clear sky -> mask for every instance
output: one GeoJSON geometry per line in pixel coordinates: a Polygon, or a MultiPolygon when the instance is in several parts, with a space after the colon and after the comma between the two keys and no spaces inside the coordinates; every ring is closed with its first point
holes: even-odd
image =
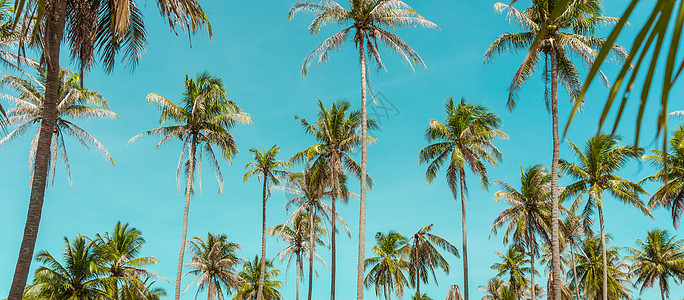
{"type": "MultiPolygon", "coordinates": [[[[299,74],[302,59],[338,26],[334,25],[313,37],[306,29],[313,16],[302,14],[290,22],[286,15],[292,1],[202,1],[214,28],[213,40],[201,35],[189,39],[172,34],[159,16],[154,1],[141,1],[148,31],[149,48],[134,73],[119,67],[112,75],[103,74],[97,66],[85,77],[86,87],[103,93],[121,120],[77,121],[106,145],[117,165],[113,168],[98,152],[86,150],[72,140],[67,142],[74,182],[72,189],[60,164],[55,183],[47,189],[36,251],[45,249],[56,255],[63,249],[63,238],[80,233],[90,236],[110,230],[119,219],[141,229],[147,241],[143,255],[156,256],[160,262],[152,269],[173,280],[175,276],[184,201],[176,188],[175,175],[180,145],[174,142],[155,150],[157,139],[149,136],[127,146],[129,138],[157,125],[158,111],[146,103],[145,96],[153,91],[177,102],[182,91],[184,76],[206,71],[223,78],[231,96],[255,120],[252,126],[238,126],[232,131],[241,151],[231,163],[220,162],[225,178],[224,194],[220,194],[210,171],[205,167],[202,194],[198,193],[191,201],[188,236],[206,236],[207,232],[224,233],[243,246],[239,255],[248,259],[260,252],[261,190],[256,179],[243,184],[244,167],[251,159],[248,148],[269,149],[274,143],[282,147],[282,160],[314,143],[293,117],[315,118],[317,98],[328,104],[343,98],[360,107],[360,85],[357,52],[351,42],[330,57],[329,63],[312,69],[306,79],[299,74]]],[[[378,117],[382,129],[375,133],[378,143],[369,147],[369,171],[375,181],[375,189],[368,194],[367,248],[372,248],[374,232],[396,230],[407,236],[427,224],[434,224],[434,232],[461,248],[461,205],[453,199],[442,175],[431,185],[425,184],[425,166],[418,165],[418,151],[427,144],[423,133],[430,119],[443,119],[443,104],[447,97],[466,97],[469,102],[485,104],[502,117],[509,140],[496,142],[505,156],[503,164],[489,170],[491,180],[503,180],[519,188],[520,167],[551,163],[551,119],[544,106],[542,72],[537,72],[523,88],[517,109],[511,113],[506,109],[507,87],[524,54],[504,55],[489,65],[482,62],[483,53],[496,35],[520,30],[492,10],[495,1],[434,0],[430,1],[408,1],[417,11],[440,26],[442,30],[402,29],[397,32],[423,56],[428,68],[411,71],[396,54],[381,51],[388,70],[370,73],[376,93],[381,93],[391,111],[378,117]]],[[[0,211],[0,296],[8,293],[22,237],[29,197],[28,149],[32,133],[1,148],[0,197],[4,207],[0,211]]],[[[468,209],[471,299],[481,299],[482,293],[476,289],[495,274],[489,267],[498,260],[493,251],[503,251],[502,235],[489,236],[493,219],[507,205],[495,203],[492,196],[497,188],[482,192],[478,181],[470,175],[468,209]]],[[[655,221],[609,198],[606,202],[606,228],[617,246],[634,246],[634,238],[644,238],[649,229],[664,228],[676,234],[667,210],[654,210],[655,221]]],[[[358,200],[339,207],[352,232],[351,237],[338,236],[338,299],[352,299],[356,292],[356,264],[358,232],[358,200]]],[[[607,92],[597,84],[591,91],[585,110],[572,125],[568,138],[581,145],[593,134],[607,92]]],[[[451,283],[462,285],[462,260],[450,257],[451,271],[448,275],[438,272],[438,283],[420,287],[435,299],[443,299],[451,283]]],[[[285,196],[277,193],[268,200],[268,227],[286,221],[285,196]]],[[[329,297],[329,272],[319,265],[320,277],[314,279],[314,299],[329,297]]],[[[620,175],[636,181],[654,172],[646,163],[632,163],[620,175]]],[[[627,28],[621,42],[628,48],[646,12],[650,10],[649,4],[640,6],[632,27],[627,28]]],[[[620,131],[628,143],[633,141],[634,101],[620,131]]],[[[281,291],[286,299],[295,298],[294,269],[279,278],[287,282],[281,291]]],[[[620,16],[624,8],[624,1],[606,1],[606,16],[620,16]]],[[[642,141],[646,149],[653,149],[653,125],[648,122],[642,141]]],[[[570,108],[567,96],[560,94],[560,116],[564,123],[570,108]]],[[[267,255],[272,258],[283,245],[268,237],[267,255]]],[[[561,144],[561,158],[572,158],[568,143],[561,144]]],[[[684,295],[684,288],[674,287],[671,296],[684,295]]],[[[162,283],[171,297],[173,293],[173,283],[162,283]]],[[[647,300],[659,294],[648,290],[642,296],[647,300]]],[[[366,291],[367,299],[376,299],[373,290],[366,291]]],[[[515,5],[522,9],[530,3],[522,0],[515,5]]],[[[192,298],[196,288],[191,287],[185,298],[192,298]]],[[[371,104],[369,111],[386,112],[371,104]]],[[[609,78],[614,77],[615,68],[608,67],[609,78]]],[[[322,255],[328,262],[330,254],[321,248],[322,255]]],[[[656,185],[646,185],[647,190],[654,192],[656,185]]],[[[671,109],[682,109],[675,101],[671,109]]],[[[672,95],[682,92],[681,84],[672,95]]]]}

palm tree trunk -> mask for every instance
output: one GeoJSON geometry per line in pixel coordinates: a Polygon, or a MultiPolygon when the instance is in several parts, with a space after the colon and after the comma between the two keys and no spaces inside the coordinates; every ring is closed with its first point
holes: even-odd
{"type": "Polygon", "coordinates": [[[579,286],[577,277],[576,266],[576,262],[574,252],[574,241],[571,237],[570,242],[570,253],[571,255],[573,272],[575,289],[576,300],[579,300],[579,286]]]}
{"type": "Polygon", "coordinates": [[[302,263],[301,258],[301,254],[299,253],[297,254],[296,263],[296,296],[295,300],[299,300],[300,288],[300,271],[302,263]]]}
{"type": "Polygon", "coordinates": [[[528,234],[529,234],[532,241],[531,242],[529,246],[530,248],[530,258],[531,272],[530,276],[531,290],[531,300],[536,300],[535,276],[535,256],[536,258],[535,248],[536,240],[531,226],[529,225],[532,224],[528,222],[528,234]]]}
{"type": "Polygon", "coordinates": [[[661,288],[661,299],[664,300],[666,299],[665,296],[664,290],[661,288]]]}
{"type": "Polygon", "coordinates": [[[463,260],[464,282],[464,300],[468,300],[468,270],[467,247],[467,238],[466,219],[465,190],[466,186],[465,179],[465,173],[464,169],[460,169],[460,183],[462,210],[462,236],[463,250],[462,248],[463,256],[463,260]]]}
{"type": "Polygon", "coordinates": [[[391,298],[390,294],[391,294],[389,289],[389,285],[385,285],[385,299],[387,300],[391,300],[391,298]]]}
{"type": "Polygon", "coordinates": [[[178,261],[177,271],[175,285],[175,300],[179,300],[181,295],[181,286],[182,270],[187,234],[187,226],[188,220],[190,199],[194,192],[194,184],[195,155],[197,142],[197,137],[193,134],[191,149],[189,154],[188,169],[188,176],[186,190],[186,198],[183,218],[181,242],[178,261]]]}
{"type": "Polygon", "coordinates": [[[43,118],[40,129],[34,166],[28,212],[22,241],[8,300],[18,300],[22,298],[28,276],[33,255],[42,213],[45,189],[48,175],[48,167],[50,160],[51,144],[53,132],[56,122],[56,102],[58,97],[59,77],[59,57],[65,22],[67,0],[57,0],[51,10],[46,12],[46,20],[44,53],[47,65],[46,83],[44,99],[43,118]]]}
{"type": "Polygon", "coordinates": [[[366,201],[367,147],[367,119],[366,96],[367,89],[366,66],[365,51],[364,53],[365,43],[365,38],[361,32],[361,36],[359,44],[359,51],[361,79],[362,120],[362,158],[360,188],[360,207],[359,230],[358,258],[357,273],[357,300],[363,300],[364,294],[364,290],[363,281],[364,277],[365,247],[365,234],[366,212],[366,201]]]}
{"type": "Polygon", "coordinates": [[[559,150],[558,113],[557,69],[556,54],[554,50],[550,51],[551,61],[551,102],[552,114],[553,146],[552,175],[551,187],[552,201],[552,260],[553,273],[552,277],[554,282],[552,295],[554,300],[561,300],[561,291],[560,280],[561,282],[560,261],[559,218],[558,171],[559,150]]]}
{"type": "Polygon", "coordinates": [[[331,292],[330,299],[335,300],[335,290],[336,268],[336,204],[336,200],[340,197],[339,193],[340,187],[336,166],[338,165],[338,157],[336,152],[334,152],[331,158],[331,165],[332,185],[333,191],[332,200],[331,235],[332,236],[331,243],[331,292]]]}
{"type": "Polygon", "coordinates": [[[600,226],[601,235],[602,255],[602,262],[603,266],[602,275],[602,300],[608,300],[608,288],[607,284],[608,280],[607,267],[606,239],[604,227],[604,223],[603,212],[602,204],[597,203],[598,210],[599,214],[600,226]]]}
{"type": "Polygon", "coordinates": [[[313,270],[314,244],[315,227],[314,220],[314,214],[313,207],[310,206],[309,209],[309,273],[308,300],[312,300],[312,278],[313,270]]]}
{"type": "Polygon", "coordinates": [[[420,277],[418,265],[418,252],[417,254],[418,248],[418,243],[417,238],[418,237],[414,236],[414,255],[413,259],[414,263],[413,264],[415,277],[416,279],[416,299],[420,300],[420,277]]]}
{"type": "Polygon", "coordinates": [[[263,289],[265,273],[265,266],[266,244],[266,213],[267,191],[267,174],[265,173],[263,174],[262,207],[262,240],[261,255],[260,274],[258,290],[257,295],[257,299],[262,299],[263,293],[263,289]]]}

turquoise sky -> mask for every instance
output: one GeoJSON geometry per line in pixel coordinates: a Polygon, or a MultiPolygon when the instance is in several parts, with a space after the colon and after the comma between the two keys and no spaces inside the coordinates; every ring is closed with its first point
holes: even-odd
{"type": "MultiPolygon", "coordinates": [[[[175,173],[180,147],[176,142],[155,150],[156,139],[150,136],[127,146],[129,138],[157,125],[158,111],[146,103],[145,96],[153,91],[177,102],[182,91],[184,76],[206,71],[223,78],[232,98],[255,119],[252,126],[238,126],[232,131],[241,151],[231,163],[220,163],[226,180],[222,196],[210,170],[205,168],[202,192],[191,200],[188,236],[206,236],[207,232],[223,233],[242,245],[240,256],[250,258],[260,251],[261,190],[257,180],[243,183],[244,165],[251,160],[248,148],[269,149],[274,143],[282,147],[282,160],[314,143],[293,117],[315,118],[317,98],[329,105],[333,100],[347,99],[357,107],[360,103],[360,86],[357,53],[351,42],[332,56],[327,64],[312,69],[306,79],[299,74],[302,59],[337,28],[335,24],[314,37],[305,29],[313,16],[302,14],[290,22],[286,15],[292,1],[263,0],[259,1],[202,1],[213,25],[214,39],[199,35],[189,39],[171,33],[159,16],[154,1],[141,1],[146,17],[149,47],[138,68],[133,73],[121,68],[106,76],[97,66],[86,77],[86,87],[103,93],[121,120],[78,121],[82,126],[106,144],[117,165],[113,168],[99,153],[85,149],[73,141],[67,141],[74,182],[72,189],[60,164],[54,185],[48,188],[36,250],[46,249],[55,255],[63,250],[63,236],[71,237],[80,232],[89,236],[110,230],[119,219],[141,229],[147,241],[143,255],[156,256],[161,262],[152,269],[173,281],[177,261],[184,197],[176,190],[175,173]]],[[[418,151],[427,144],[423,132],[431,118],[443,119],[443,104],[447,97],[465,97],[471,102],[485,104],[502,117],[509,140],[496,142],[506,158],[498,168],[490,168],[490,178],[519,186],[520,167],[551,163],[551,118],[544,108],[542,75],[540,71],[523,87],[518,108],[510,113],[505,107],[508,83],[525,55],[504,55],[491,64],[482,64],[482,55],[496,35],[520,30],[492,10],[495,1],[436,0],[432,1],[406,1],[422,15],[438,24],[442,30],[402,29],[397,32],[420,53],[429,68],[412,71],[395,54],[382,50],[387,71],[371,72],[373,87],[392,111],[376,116],[382,127],[375,135],[379,142],[369,147],[369,170],[375,181],[375,189],[368,194],[367,246],[370,250],[375,232],[393,230],[409,235],[425,225],[434,224],[434,232],[448,239],[461,250],[461,206],[452,197],[442,175],[430,186],[425,183],[425,166],[418,165],[418,151]]],[[[0,213],[0,241],[0,296],[8,293],[20,245],[28,205],[29,191],[28,151],[30,135],[0,148],[0,198],[4,205],[0,213]]],[[[498,260],[494,252],[505,249],[501,235],[489,237],[492,221],[506,205],[496,203],[491,196],[497,190],[482,191],[476,178],[469,176],[468,221],[471,299],[481,299],[482,293],[476,289],[495,274],[489,267],[498,260]]],[[[674,232],[667,210],[654,210],[655,221],[611,199],[606,202],[606,229],[615,239],[613,246],[633,246],[635,238],[644,238],[649,229],[664,228],[674,232]]],[[[351,299],[355,296],[358,217],[358,200],[339,209],[352,231],[351,239],[343,235],[338,237],[338,299],[351,299]]],[[[596,131],[598,116],[607,92],[597,84],[591,91],[587,105],[570,130],[568,138],[581,145],[596,131]]],[[[449,257],[452,269],[449,275],[438,273],[438,284],[432,283],[420,289],[435,299],[443,299],[451,283],[462,285],[462,260],[449,257]]],[[[268,202],[268,227],[284,222],[286,196],[277,193],[268,202]]],[[[314,299],[325,299],[329,294],[329,272],[319,265],[320,277],[314,279],[314,299]]],[[[620,175],[636,181],[654,172],[647,163],[632,163],[620,175]]],[[[628,47],[649,6],[642,4],[621,42],[628,47]]],[[[633,142],[634,102],[619,132],[633,142]]],[[[294,269],[279,279],[287,282],[281,291],[286,299],[294,299],[294,269]]],[[[624,7],[624,1],[606,1],[606,16],[620,16],[624,7]]],[[[654,148],[652,119],[647,120],[641,146],[654,148]]],[[[560,116],[564,123],[570,108],[567,96],[560,94],[560,116]]],[[[266,251],[271,258],[281,249],[281,244],[269,237],[266,251]]],[[[571,158],[568,143],[561,144],[561,158],[571,158]]],[[[656,291],[646,291],[641,297],[648,299],[659,296],[656,291]]],[[[674,287],[671,296],[684,295],[684,288],[674,287]]],[[[169,295],[173,295],[173,283],[162,283],[169,295]]],[[[385,113],[381,107],[370,105],[369,112],[385,113]]],[[[192,286],[184,297],[191,300],[196,290],[192,286]]],[[[673,101],[682,90],[681,85],[673,91],[673,101]]],[[[515,5],[523,9],[530,1],[520,1],[515,5]]],[[[366,294],[368,299],[377,298],[370,289],[366,294]]],[[[612,79],[615,67],[605,69],[612,79]]],[[[646,185],[647,190],[654,192],[656,185],[646,185]]],[[[329,262],[329,254],[321,249],[322,255],[329,262]]],[[[671,109],[682,109],[676,101],[671,109]]],[[[647,109],[653,115],[655,106],[647,109]]]]}

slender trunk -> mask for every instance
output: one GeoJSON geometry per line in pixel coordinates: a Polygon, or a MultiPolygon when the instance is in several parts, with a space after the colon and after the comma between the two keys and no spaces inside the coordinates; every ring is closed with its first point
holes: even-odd
{"type": "Polygon", "coordinates": [[[467,239],[466,218],[465,189],[466,185],[465,180],[465,173],[464,169],[460,169],[460,185],[461,199],[462,207],[461,205],[462,213],[462,242],[463,246],[462,250],[463,256],[464,285],[464,300],[468,300],[468,269],[467,246],[467,239]]]}
{"type": "Polygon", "coordinates": [[[333,191],[332,200],[331,233],[332,237],[331,242],[331,292],[330,299],[335,300],[335,291],[336,269],[336,204],[336,200],[340,197],[339,193],[340,187],[337,171],[338,160],[339,158],[336,152],[334,152],[331,158],[331,165],[332,185],[333,191]]]}
{"type": "Polygon", "coordinates": [[[603,209],[602,204],[597,204],[599,214],[600,224],[601,237],[602,255],[602,268],[603,266],[602,275],[602,300],[608,300],[608,291],[607,284],[608,280],[607,267],[606,239],[604,227],[603,209]]]}
{"type": "Polygon", "coordinates": [[[579,300],[579,286],[577,277],[576,266],[576,262],[574,252],[574,239],[570,238],[570,250],[572,262],[572,267],[573,271],[574,281],[576,300],[579,300]]]}
{"type": "Polygon", "coordinates": [[[391,300],[391,290],[389,285],[386,285],[386,290],[387,290],[386,294],[386,298],[387,300],[391,300]]]}
{"type": "Polygon", "coordinates": [[[528,222],[528,235],[529,233],[531,239],[530,248],[530,257],[531,273],[530,277],[531,281],[530,280],[531,286],[531,300],[536,300],[535,276],[535,263],[536,251],[535,253],[536,240],[531,226],[529,225],[530,223],[528,222]]]}
{"type": "Polygon", "coordinates": [[[299,300],[300,288],[300,271],[302,263],[301,258],[301,254],[299,253],[297,253],[296,270],[296,296],[295,300],[299,300]]]}
{"type": "Polygon", "coordinates": [[[188,176],[186,190],[186,197],[183,220],[182,229],[181,244],[179,252],[177,271],[175,285],[175,300],[179,300],[181,295],[181,282],[183,261],[187,235],[187,226],[188,220],[190,199],[194,192],[193,182],[194,180],[195,156],[197,140],[197,136],[193,134],[188,167],[188,176]]]}
{"type": "Polygon", "coordinates": [[[365,247],[365,234],[366,212],[366,201],[367,147],[367,119],[366,96],[367,89],[366,66],[365,51],[364,53],[365,43],[365,37],[361,35],[359,49],[361,77],[362,120],[362,158],[360,188],[360,207],[359,230],[358,258],[357,275],[357,300],[363,300],[364,294],[364,290],[363,281],[364,277],[365,247]]]}
{"type": "Polygon", "coordinates": [[[267,191],[267,175],[265,172],[263,177],[262,204],[262,238],[261,255],[260,274],[258,290],[257,295],[257,299],[262,299],[263,295],[263,289],[265,273],[265,266],[266,244],[266,213],[267,191]]]}
{"type": "Polygon", "coordinates": [[[416,299],[420,300],[420,277],[418,265],[418,252],[417,254],[418,248],[418,239],[415,235],[414,238],[414,242],[413,259],[414,263],[413,264],[415,277],[416,279],[416,299]]]}
{"type": "Polygon", "coordinates": [[[59,57],[64,28],[67,0],[59,0],[54,2],[52,9],[46,13],[46,20],[44,54],[47,65],[46,83],[44,99],[43,118],[40,129],[34,166],[28,213],[15,271],[8,299],[13,300],[18,300],[22,298],[28,276],[33,255],[41,218],[45,191],[51,154],[50,146],[56,121],[56,102],[58,97],[59,77],[59,57]]]}
{"type": "Polygon", "coordinates": [[[665,296],[664,290],[661,288],[661,299],[664,300],[666,299],[665,296]]]}
{"type": "Polygon", "coordinates": [[[554,283],[552,296],[554,300],[561,300],[561,288],[560,283],[561,279],[560,260],[559,219],[558,171],[559,149],[558,114],[557,68],[556,55],[555,50],[550,51],[551,61],[551,99],[552,115],[553,147],[552,174],[551,188],[552,198],[552,261],[553,273],[552,278],[554,283]]]}
{"type": "Polygon", "coordinates": [[[313,207],[310,206],[309,209],[309,277],[308,296],[308,300],[312,300],[312,278],[313,270],[314,244],[314,237],[315,233],[314,214],[313,207]]]}

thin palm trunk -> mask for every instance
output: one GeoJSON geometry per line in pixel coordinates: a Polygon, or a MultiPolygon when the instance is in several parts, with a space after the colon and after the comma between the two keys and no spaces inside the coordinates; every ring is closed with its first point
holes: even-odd
{"type": "Polygon", "coordinates": [[[312,281],[313,269],[314,243],[315,226],[314,221],[314,212],[313,207],[309,206],[309,243],[310,241],[309,248],[309,273],[308,300],[312,300],[312,281]]]}
{"type": "Polygon", "coordinates": [[[183,218],[181,242],[178,261],[177,271],[175,285],[175,300],[179,300],[181,295],[181,286],[182,270],[187,234],[187,226],[188,220],[190,199],[191,199],[193,192],[194,171],[195,165],[195,156],[197,141],[197,137],[193,134],[191,149],[189,154],[188,169],[188,174],[186,190],[186,198],[183,218]]]}
{"type": "Polygon", "coordinates": [[[467,239],[466,218],[465,189],[466,185],[465,180],[465,173],[464,169],[460,169],[460,183],[462,210],[462,227],[463,247],[462,251],[463,255],[464,284],[464,300],[468,300],[468,270],[467,247],[467,239]]]}
{"type": "Polygon", "coordinates": [[[262,205],[262,238],[261,257],[260,272],[259,285],[257,295],[257,299],[262,299],[263,294],[263,290],[265,269],[266,242],[266,213],[267,191],[267,172],[264,172],[263,176],[262,205]]]}
{"type": "Polygon", "coordinates": [[[577,277],[576,264],[574,249],[573,244],[574,246],[574,239],[570,238],[570,251],[572,262],[572,266],[574,279],[575,291],[576,300],[579,300],[579,285],[577,277]]]}
{"type": "Polygon", "coordinates": [[[529,246],[530,250],[530,259],[531,273],[530,277],[531,289],[531,300],[536,300],[535,276],[535,263],[536,251],[535,253],[536,239],[534,233],[530,224],[528,220],[528,233],[530,237],[531,241],[529,246]]]}
{"type": "Polygon", "coordinates": [[[340,185],[337,172],[338,159],[337,152],[333,152],[331,159],[331,164],[332,186],[333,190],[332,201],[332,209],[331,232],[332,237],[331,244],[331,292],[330,299],[335,300],[335,291],[336,269],[336,201],[339,197],[339,193],[340,185]]]}
{"type": "Polygon", "coordinates": [[[551,69],[551,102],[552,114],[553,146],[552,175],[551,185],[552,203],[552,246],[552,262],[553,272],[552,276],[553,280],[553,300],[561,300],[561,290],[560,283],[561,279],[560,264],[560,253],[559,226],[558,222],[559,218],[558,172],[559,148],[558,115],[557,74],[557,63],[555,49],[550,51],[551,69]]]}
{"type": "Polygon", "coordinates": [[[601,237],[602,253],[602,268],[603,266],[602,275],[602,300],[608,300],[608,288],[607,281],[608,283],[607,264],[606,241],[605,231],[604,228],[604,223],[602,203],[597,205],[598,208],[600,224],[601,237]]]}
{"type": "Polygon", "coordinates": [[[365,54],[364,50],[365,46],[365,38],[361,32],[359,49],[360,61],[361,80],[362,120],[362,158],[360,188],[360,207],[359,230],[358,260],[357,273],[357,300],[363,300],[364,294],[364,288],[363,284],[364,274],[365,248],[365,234],[366,212],[366,201],[367,147],[367,120],[366,95],[367,89],[366,66],[365,54]]]}
{"type": "Polygon", "coordinates": [[[385,288],[385,299],[387,300],[391,300],[391,292],[389,286],[389,284],[386,284],[384,290],[385,288]]]}
{"type": "Polygon", "coordinates": [[[300,271],[302,263],[301,258],[301,254],[299,253],[297,253],[296,264],[296,296],[295,300],[299,300],[300,290],[300,271]]]}
{"type": "Polygon", "coordinates": [[[420,277],[418,265],[418,242],[414,235],[414,251],[413,258],[414,264],[413,264],[416,283],[416,298],[420,300],[420,277]]]}
{"type": "Polygon", "coordinates": [[[664,290],[661,288],[661,299],[664,300],[666,299],[665,296],[664,290]]]}
{"type": "Polygon", "coordinates": [[[51,144],[53,132],[56,122],[56,103],[58,98],[59,78],[59,57],[65,22],[67,0],[61,0],[55,2],[52,11],[47,13],[48,22],[45,31],[45,37],[44,54],[46,58],[47,68],[43,113],[39,136],[37,143],[28,213],[16,267],[8,299],[13,300],[21,300],[29,273],[41,218],[46,184],[48,175],[48,168],[50,161],[51,144]]]}

